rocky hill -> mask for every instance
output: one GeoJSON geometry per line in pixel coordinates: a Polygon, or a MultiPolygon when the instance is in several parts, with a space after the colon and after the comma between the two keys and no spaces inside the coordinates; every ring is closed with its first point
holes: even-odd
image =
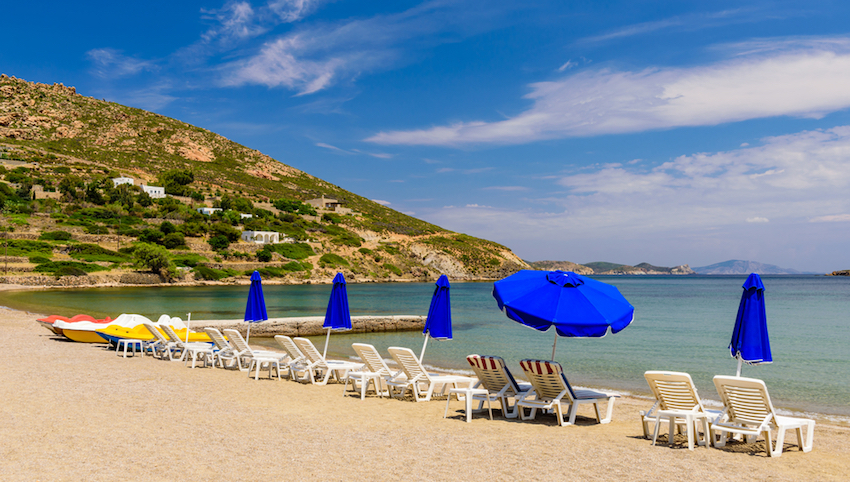
{"type": "Polygon", "coordinates": [[[81,95],[72,87],[33,83],[0,74],[0,201],[4,225],[15,231],[9,236],[19,242],[17,270],[54,273],[59,263],[86,262],[72,256],[80,243],[94,245],[111,252],[109,261],[96,261],[104,270],[82,266],[91,275],[97,271],[120,272],[150,266],[135,249],[139,245],[155,245],[166,250],[172,263],[162,269],[172,279],[191,280],[194,276],[217,279],[244,276],[244,272],[259,266],[272,276],[291,281],[326,279],[338,270],[355,280],[432,279],[443,272],[455,279],[497,279],[527,266],[506,247],[489,241],[449,231],[388,208],[202,128],[149,112],[81,95]],[[289,247],[265,246],[239,240],[240,231],[273,231],[290,241],[289,247]],[[164,186],[167,199],[151,199],[139,185],[164,186]],[[304,202],[321,196],[339,201],[328,209],[311,207],[304,202]],[[23,242],[50,242],[53,249],[34,250],[23,242]],[[131,186],[115,186],[110,179],[120,177],[134,178],[131,186]],[[196,212],[203,206],[222,209],[209,217],[196,212]]]}
{"type": "Polygon", "coordinates": [[[596,274],[599,275],[653,275],[670,274],[674,275],[695,274],[687,264],[674,267],[662,267],[656,266],[646,263],[641,263],[635,266],[625,265],[607,262],[595,262],[580,264],[567,261],[538,261],[527,263],[534,269],[572,271],[584,275],[596,274]]]}

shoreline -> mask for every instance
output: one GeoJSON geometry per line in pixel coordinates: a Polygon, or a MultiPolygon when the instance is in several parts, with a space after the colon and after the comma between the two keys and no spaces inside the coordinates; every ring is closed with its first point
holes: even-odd
{"type": "Polygon", "coordinates": [[[850,470],[850,429],[825,422],[816,425],[813,452],[803,453],[796,446],[796,438],[789,433],[782,458],[768,458],[761,442],[753,445],[732,443],[721,449],[698,447],[688,452],[686,437],[677,434],[675,447],[668,447],[664,436],[656,447],[643,437],[637,411],[649,409],[650,400],[625,395],[615,403],[612,423],[597,425],[588,406],[580,408],[576,426],[559,427],[551,416],[540,415],[534,422],[503,418],[496,407],[491,421],[485,412],[475,412],[471,423],[465,423],[463,403],[451,400],[448,418],[444,418],[445,398],[423,403],[370,396],[361,402],[359,394],[342,396],[342,385],[315,386],[261,377],[256,381],[243,372],[208,368],[187,369],[182,363],[155,360],[150,357],[125,359],[96,345],[64,342],[31,321],[33,313],[14,310],[0,316],[0,336],[16,340],[0,363],[0,394],[3,398],[0,455],[5,459],[4,472],[9,480],[112,480],[132,474],[158,480],[214,478],[221,475],[222,463],[209,455],[226,453],[228,473],[241,480],[266,480],[292,477],[313,480],[372,480],[378,466],[391,478],[438,479],[447,467],[464,466],[464,475],[504,481],[533,470],[538,477],[555,480],[650,480],[688,476],[710,481],[726,481],[731,472],[752,480],[845,480],[850,470]],[[328,460],[362,460],[369,464],[327,464],[328,460]],[[91,447],[109,447],[103,457],[91,457],[91,447]],[[299,443],[297,452],[279,451],[281,444],[299,443]],[[62,447],[59,453],[46,447],[62,447]]]}

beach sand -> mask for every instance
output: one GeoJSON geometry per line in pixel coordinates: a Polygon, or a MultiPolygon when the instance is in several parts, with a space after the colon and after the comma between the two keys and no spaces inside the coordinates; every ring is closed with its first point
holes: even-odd
{"type": "MultiPolygon", "coordinates": [[[[452,401],[449,419],[443,419],[445,399],[424,403],[342,395],[342,385],[318,387],[282,380],[254,380],[242,372],[217,369],[188,369],[181,363],[144,358],[124,359],[100,346],[63,341],[36,324],[34,314],[0,309],[0,337],[5,341],[0,358],[0,451],[2,480],[356,480],[402,478],[416,480],[492,479],[575,480],[847,480],[850,476],[850,428],[819,422],[815,431],[814,450],[806,455],[798,450],[793,433],[786,440],[786,452],[778,459],[767,458],[762,445],[731,444],[724,449],[697,448],[689,452],[678,435],[675,449],[664,444],[654,447],[643,438],[637,411],[649,409],[650,401],[626,397],[617,401],[612,424],[597,425],[593,419],[581,417],[577,426],[559,427],[552,417],[541,416],[534,422],[525,422],[476,414],[471,424],[463,422],[462,402],[452,401]]],[[[593,408],[582,407],[579,413],[590,417],[593,408]]]]}

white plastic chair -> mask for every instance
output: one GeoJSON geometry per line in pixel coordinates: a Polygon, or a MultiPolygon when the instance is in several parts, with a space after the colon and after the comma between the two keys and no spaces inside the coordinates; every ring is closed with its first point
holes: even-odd
{"type": "Polygon", "coordinates": [[[655,446],[662,421],[669,424],[668,437],[668,444],[672,446],[674,441],[674,434],[677,427],[686,427],[687,433],[689,450],[693,450],[695,437],[699,445],[710,446],[709,419],[714,419],[720,412],[705,409],[690,375],[682,372],[646,371],[645,377],[656,400],[654,404],[648,412],[640,412],[642,425],[645,437],[649,439],[649,423],[655,423],[652,439],[655,446]],[[698,422],[703,425],[703,439],[699,439],[698,422]]]}
{"type": "Polygon", "coordinates": [[[411,349],[400,347],[391,347],[387,350],[402,370],[404,377],[399,376],[387,379],[387,383],[390,395],[394,397],[403,398],[408,389],[412,390],[415,401],[422,402],[430,400],[437,385],[441,385],[440,396],[444,396],[449,385],[457,389],[459,384],[465,384],[468,388],[475,382],[474,378],[462,376],[429,374],[411,349]]]}
{"type": "Polygon", "coordinates": [[[256,367],[254,378],[257,380],[260,371],[264,366],[268,368],[270,379],[272,376],[272,368],[275,368],[278,379],[280,379],[280,365],[287,356],[286,354],[282,353],[267,351],[253,350],[247,343],[239,332],[233,329],[225,329],[224,333],[229,341],[234,350],[234,355],[241,358],[248,363],[248,368],[249,376],[252,368],[256,367]]]}
{"type": "Polygon", "coordinates": [[[352,385],[352,389],[356,391],[359,383],[361,395],[361,400],[365,399],[366,393],[370,384],[372,385],[377,395],[382,398],[385,395],[389,395],[386,385],[386,378],[391,379],[404,374],[400,371],[395,373],[391,371],[377,350],[373,345],[358,343],[353,343],[352,347],[363,362],[364,366],[359,370],[349,372],[345,378],[344,395],[350,381],[352,385]]]}
{"type": "Polygon", "coordinates": [[[181,350],[181,356],[180,360],[188,364],[190,357],[192,361],[192,368],[195,367],[196,360],[202,359],[205,367],[212,362],[213,352],[213,347],[211,344],[202,342],[183,342],[170,325],[161,325],[166,335],[174,345],[181,350]]]}
{"type": "Polygon", "coordinates": [[[777,415],[770,398],[765,383],[761,380],[749,378],[717,375],[713,380],[724,406],[723,415],[711,424],[712,439],[715,431],[720,432],[719,440],[715,440],[715,447],[724,447],[729,432],[754,437],[763,433],[768,454],[772,457],[780,457],[783,451],[786,430],[792,429],[796,431],[798,445],[803,452],[811,452],[813,445],[814,420],[777,415]],[[776,443],[771,443],[771,432],[774,428],[777,432],[776,443]]]}
{"type": "Polygon", "coordinates": [[[489,392],[487,396],[474,395],[473,399],[479,401],[478,410],[482,410],[485,399],[488,403],[499,400],[503,415],[507,418],[517,418],[519,414],[518,408],[515,403],[511,408],[510,399],[516,400],[526,395],[532,387],[528,384],[518,384],[501,357],[491,356],[483,356],[475,354],[467,356],[467,361],[479,379],[474,388],[483,387],[489,392]]]}
{"type": "Polygon", "coordinates": [[[216,349],[213,354],[213,366],[215,366],[217,360],[220,368],[230,368],[235,365],[241,372],[242,368],[240,358],[236,355],[229,343],[218,329],[208,327],[204,330],[213,341],[216,347],[216,349]]]}
{"type": "Polygon", "coordinates": [[[561,365],[554,361],[526,359],[521,361],[520,365],[533,387],[526,395],[517,401],[522,419],[527,420],[534,419],[538,409],[549,410],[554,409],[560,426],[574,425],[578,404],[593,404],[597,422],[603,424],[611,422],[614,401],[619,395],[599,392],[591,390],[574,390],[564,375],[561,365]],[[600,417],[599,403],[607,400],[607,414],[604,419],[600,417]],[[564,410],[563,405],[569,405],[568,420],[564,420],[564,410]],[[530,414],[526,417],[524,408],[530,408],[530,414]]]}
{"type": "Polygon", "coordinates": [[[309,377],[310,382],[315,385],[326,385],[332,375],[338,381],[345,377],[348,372],[360,369],[364,365],[357,363],[345,361],[330,360],[326,360],[309,339],[297,337],[292,339],[300,351],[305,357],[304,366],[300,368],[299,372],[305,373],[304,379],[298,379],[296,371],[291,372],[296,376],[296,381],[305,381],[309,377]]]}

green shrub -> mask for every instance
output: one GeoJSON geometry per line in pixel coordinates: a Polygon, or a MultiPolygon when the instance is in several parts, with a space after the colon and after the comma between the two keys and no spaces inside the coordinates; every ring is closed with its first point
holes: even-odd
{"type": "Polygon", "coordinates": [[[142,230],[138,237],[140,242],[152,244],[161,244],[163,236],[164,236],[162,232],[156,229],[151,228],[147,228],[142,230]]]}
{"type": "Polygon", "coordinates": [[[340,267],[344,266],[348,268],[349,264],[345,259],[338,255],[331,253],[326,254],[322,255],[319,261],[320,266],[324,268],[327,267],[340,267]]]}
{"type": "Polygon", "coordinates": [[[367,248],[360,248],[358,251],[363,254],[366,255],[372,254],[372,250],[367,248]]]}
{"type": "Polygon", "coordinates": [[[226,236],[222,235],[217,235],[210,238],[207,242],[214,250],[219,251],[226,249],[230,244],[230,242],[226,236]]]}
{"type": "Polygon", "coordinates": [[[168,221],[165,221],[161,223],[159,227],[159,231],[166,235],[173,233],[177,230],[177,229],[174,224],[168,221]]]}
{"type": "Polygon", "coordinates": [[[390,254],[395,255],[401,254],[400,253],[400,249],[397,247],[393,245],[382,245],[381,244],[380,249],[390,254]]]}
{"type": "Polygon", "coordinates": [[[343,219],[338,215],[330,213],[324,213],[322,216],[322,220],[326,222],[329,222],[333,224],[337,224],[343,219]]]}
{"type": "Polygon", "coordinates": [[[98,271],[104,271],[109,269],[95,264],[70,261],[50,261],[48,262],[37,265],[33,270],[34,272],[55,274],[59,270],[62,268],[75,268],[87,273],[98,271]]]}
{"type": "Polygon", "coordinates": [[[302,271],[304,270],[304,266],[300,263],[296,261],[292,261],[282,266],[281,269],[292,272],[295,271],[302,271]]]}
{"type": "Polygon", "coordinates": [[[384,265],[383,263],[383,268],[393,273],[398,276],[402,276],[402,270],[396,266],[390,263],[385,263],[384,265]]]}
{"type": "Polygon", "coordinates": [[[176,232],[172,232],[164,236],[162,240],[162,245],[168,249],[175,249],[179,247],[185,246],[185,239],[183,233],[176,232]]]}
{"type": "Polygon", "coordinates": [[[179,254],[172,257],[172,261],[176,266],[185,267],[196,267],[199,262],[204,262],[208,261],[208,259],[200,255],[192,253],[187,253],[185,254],[179,254]]]}
{"type": "Polygon", "coordinates": [[[109,234],[109,231],[107,227],[98,225],[92,225],[85,228],[85,232],[88,234],[109,234]]]}
{"type": "Polygon", "coordinates": [[[46,232],[42,233],[39,237],[40,240],[49,240],[66,241],[72,239],[72,235],[68,231],[54,231],[46,232]]]}
{"type": "Polygon", "coordinates": [[[298,260],[305,259],[310,256],[315,255],[315,253],[310,245],[305,243],[279,243],[281,244],[268,245],[267,248],[272,249],[286,258],[298,260]]]}
{"type": "Polygon", "coordinates": [[[28,259],[29,262],[34,264],[38,264],[47,263],[51,261],[49,257],[47,257],[39,255],[34,255],[36,256],[30,256],[28,259]]]}
{"type": "Polygon", "coordinates": [[[268,250],[263,249],[263,250],[258,251],[256,256],[258,261],[261,262],[267,262],[271,261],[272,257],[272,252],[268,250]]]}
{"type": "Polygon", "coordinates": [[[8,255],[26,257],[34,255],[44,255],[51,256],[53,251],[53,246],[48,243],[40,241],[20,240],[5,240],[8,244],[8,255]]]}
{"type": "Polygon", "coordinates": [[[229,276],[232,276],[232,270],[220,270],[201,265],[194,267],[193,271],[196,277],[201,279],[208,280],[212,280],[216,281],[229,276]]]}
{"type": "Polygon", "coordinates": [[[107,249],[95,244],[87,244],[82,244],[74,245],[69,248],[69,253],[72,258],[79,259],[89,262],[102,261],[115,263],[119,263],[131,260],[127,255],[107,249]]]}
{"type": "Polygon", "coordinates": [[[82,269],[76,267],[70,266],[65,266],[58,269],[54,272],[54,276],[58,277],[65,276],[87,276],[87,272],[82,269]]]}
{"type": "Polygon", "coordinates": [[[240,231],[234,228],[230,225],[225,223],[220,222],[212,225],[210,231],[213,235],[218,236],[222,236],[226,237],[229,242],[235,242],[239,240],[241,235],[240,231]]]}

